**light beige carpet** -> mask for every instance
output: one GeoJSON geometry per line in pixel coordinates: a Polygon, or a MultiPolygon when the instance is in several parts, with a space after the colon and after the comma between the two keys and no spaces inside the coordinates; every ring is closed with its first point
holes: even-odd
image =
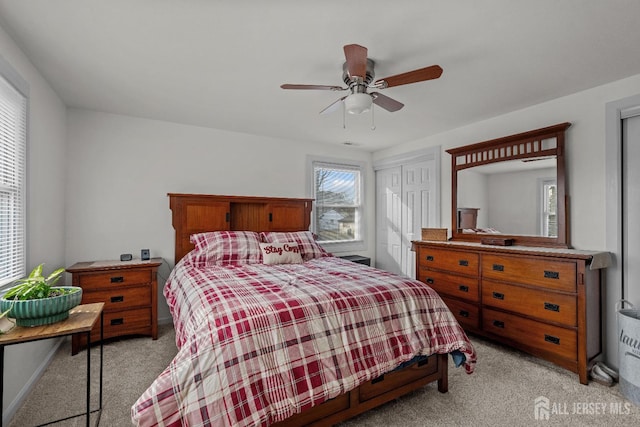
{"type": "MultiPolygon", "coordinates": [[[[580,385],[577,375],[512,350],[472,337],[478,353],[476,373],[468,376],[463,370],[450,366],[449,392],[445,394],[438,393],[435,385],[431,385],[346,422],[340,427],[381,426],[413,427],[437,425],[464,426],[567,426],[640,426],[640,408],[629,403],[619,392],[617,386],[609,388],[593,382],[588,386],[580,385]],[[549,399],[549,420],[536,420],[534,401],[540,397],[549,399]]],[[[154,379],[168,364],[175,354],[174,331],[170,325],[160,325],[158,340],[154,341],[147,337],[130,338],[111,342],[104,346],[104,402],[100,425],[107,427],[131,426],[130,407],[154,379]]],[[[70,343],[66,342],[59,349],[51,364],[12,421],[10,427],[31,426],[85,411],[85,391],[86,353],[82,352],[75,356],[70,356],[70,343]]],[[[98,350],[94,346],[92,364],[94,408],[97,406],[98,350]]],[[[64,426],[85,426],[84,416],[55,425],[64,426]]]]}

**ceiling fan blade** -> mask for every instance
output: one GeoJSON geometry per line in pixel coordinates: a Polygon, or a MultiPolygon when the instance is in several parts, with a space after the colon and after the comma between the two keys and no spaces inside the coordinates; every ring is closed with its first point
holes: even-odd
{"type": "Polygon", "coordinates": [[[373,100],[373,103],[377,105],[390,112],[394,112],[399,110],[403,108],[405,105],[389,97],[377,92],[374,92],[370,94],[373,100]]]}
{"type": "Polygon", "coordinates": [[[282,89],[315,90],[328,90],[339,91],[348,89],[339,86],[323,85],[316,85],[294,84],[284,84],[280,86],[282,89]]]}
{"type": "Polygon", "coordinates": [[[366,75],[367,57],[367,48],[356,44],[344,45],[344,50],[348,71],[351,77],[357,76],[365,79],[366,75]]]}
{"type": "Polygon", "coordinates": [[[327,107],[321,111],[320,112],[319,114],[328,114],[333,112],[337,110],[342,103],[346,96],[335,101],[327,107]]]}
{"type": "Polygon", "coordinates": [[[423,68],[377,80],[373,85],[375,87],[380,89],[419,82],[439,78],[443,71],[441,67],[437,65],[423,68]]]}

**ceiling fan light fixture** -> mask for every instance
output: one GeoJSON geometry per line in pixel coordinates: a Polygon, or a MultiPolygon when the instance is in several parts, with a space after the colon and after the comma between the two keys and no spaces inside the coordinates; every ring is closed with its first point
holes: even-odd
{"type": "Polygon", "coordinates": [[[345,110],[350,114],[361,114],[366,112],[370,110],[372,103],[372,99],[370,95],[365,93],[353,93],[345,98],[344,101],[345,110]]]}

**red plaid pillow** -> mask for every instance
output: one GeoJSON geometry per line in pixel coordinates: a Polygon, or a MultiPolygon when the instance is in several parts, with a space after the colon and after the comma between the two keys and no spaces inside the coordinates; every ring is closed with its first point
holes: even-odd
{"type": "Polygon", "coordinates": [[[195,246],[193,262],[200,264],[211,265],[238,265],[258,263],[262,262],[262,254],[260,246],[260,236],[258,233],[249,231],[216,231],[194,234],[190,236],[190,240],[195,246]]]}
{"type": "Polygon", "coordinates": [[[267,243],[280,243],[297,242],[300,249],[303,261],[307,261],[316,258],[332,256],[332,255],[323,249],[316,241],[313,235],[310,231],[301,231],[297,232],[261,232],[262,240],[267,243]]]}

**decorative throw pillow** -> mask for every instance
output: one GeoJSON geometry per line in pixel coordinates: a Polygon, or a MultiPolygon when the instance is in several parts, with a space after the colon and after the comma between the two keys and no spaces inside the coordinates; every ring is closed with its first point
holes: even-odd
{"type": "Polygon", "coordinates": [[[262,259],[262,253],[260,247],[260,234],[250,231],[214,231],[194,234],[190,236],[190,240],[195,246],[193,261],[199,264],[212,265],[238,265],[260,263],[262,259]]]}
{"type": "Polygon", "coordinates": [[[269,243],[281,243],[296,242],[300,250],[303,261],[307,261],[315,258],[332,256],[319,245],[310,231],[301,231],[297,232],[262,232],[262,241],[269,243]]]}
{"type": "Polygon", "coordinates": [[[295,263],[298,264],[303,262],[298,244],[294,242],[287,243],[260,243],[262,254],[263,264],[291,264],[295,263]]]}

